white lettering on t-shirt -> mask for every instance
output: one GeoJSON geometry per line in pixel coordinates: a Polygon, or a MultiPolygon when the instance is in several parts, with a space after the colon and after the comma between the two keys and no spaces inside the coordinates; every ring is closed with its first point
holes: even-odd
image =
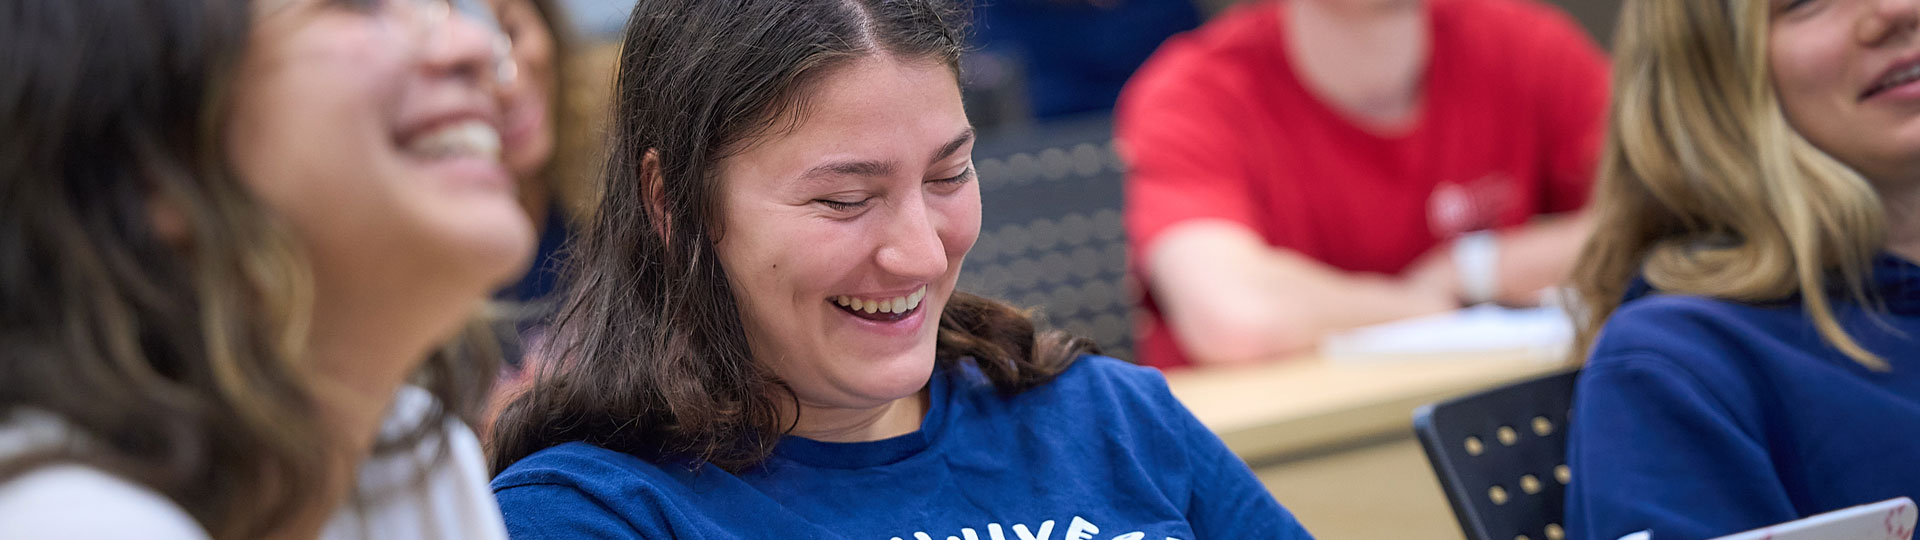
{"type": "MultiPolygon", "coordinates": [[[[1073,516],[1062,540],[1096,540],[1094,535],[1100,533],[1100,528],[1091,522],[1079,516],[1073,516]]],[[[1025,524],[1017,523],[1010,526],[1020,540],[1051,540],[1055,520],[1041,521],[1037,534],[1025,524]]],[[[986,540],[1007,540],[1001,523],[989,523],[986,527],[988,535],[986,540]]],[[[982,540],[974,528],[961,528],[959,536],[946,536],[944,540],[982,540]]],[[[1112,537],[1107,540],[1144,540],[1147,533],[1140,531],[1132,531],[1112,537]]],[[[936,540],[934,536],[922,530],[911,535],[914,540],[936,540]]],[[[1165,540],[1183,540],[1167,536],[1165,540]]],[[[890,540],[904,540],[897,536],[890,540]]]]}
{"type": "Polygon", "coordinates": [[[1046,540],[1050,538],[1054,523],[1052,520],[1046,520],[1041,525],[1040,534],[1036,536],[1027,528],[1025,524],[1016,524],[1012,527],[1022,540],[1046,540]]]}
{"type": "Polygon", "coordinates": [[[1093,534],[1099,532],[1098,528],[1080,516],[1074,516],[1064,540],[1090,540],[1093,534]]]}

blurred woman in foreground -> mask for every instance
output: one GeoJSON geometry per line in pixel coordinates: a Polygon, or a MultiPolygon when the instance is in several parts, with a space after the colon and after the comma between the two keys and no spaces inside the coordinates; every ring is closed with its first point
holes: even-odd
{"type": "Polygon", "coordinates": [[[534,235],[499,153],[497,30],[477,0],[244,0],[137,3],[29,0],[0,12],[0,136],[0,456],[0,538],[503,538],[497,507],[487,495],[477,440],[457,417],[473,410],[494,372],[488,351],[452,346],[489,293],[522,269],[534,235]]]}

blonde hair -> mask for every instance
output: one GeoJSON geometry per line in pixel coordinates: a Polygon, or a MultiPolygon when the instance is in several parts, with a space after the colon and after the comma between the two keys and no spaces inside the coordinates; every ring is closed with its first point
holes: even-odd
{"type": "Polygon", "coordinates": [[[1877,371],[1888,368],[1884,360],[1860,346],[1837,322],[1826,286],[1836,277],[1853,301],[1868,302],[1864,279],[1885,237],[1885,215],[1878,195],[1864,177],[1817,148],[1788,124],[1771,80],[1768,49],[1769,3],[1746,0],[1627,0],[1615,38],[1614,99],[1594,205],[1598,227],[1583,249],[1573,277],[1579,298],[1577,356],[1584,357],[1603,323],[1619,306],[1630,281],[1640,274],[1657,290],[1752,302],[1801,296],[1806,314],[1825,341],[1852,359],[1877,371]]]}

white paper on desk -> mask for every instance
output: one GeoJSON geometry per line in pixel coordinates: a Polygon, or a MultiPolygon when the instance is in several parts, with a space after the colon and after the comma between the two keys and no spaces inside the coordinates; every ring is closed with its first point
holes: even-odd
{"type": "Polygon", "coordinates": [[[1392,359],[1415,359],[1425,356],[1457,357],[1463,354],[1520,351],[1538,354],[1543,358],[1557,359],[1564,355],[1573,337],[1572,323],[1563,308],[1556,306],[1525,309],[1511,309],[1490,305],[1483,305],[1450,312],[1359,328],[1331,335],[1321,341],[1321,356],[1333,361],[1374,361],[1392,359]]]}

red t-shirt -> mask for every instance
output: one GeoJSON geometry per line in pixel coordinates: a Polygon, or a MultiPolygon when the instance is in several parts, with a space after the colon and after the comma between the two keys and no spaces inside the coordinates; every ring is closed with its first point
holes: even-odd
{"type": "MultiPolygon", "coordinates": [[[[1345,270],[1395,274],[1437,245],[1463,232],[1519,225],[1533,216],[1577,210],[1587,199],[1601,138],[1608,91],[1607,58],[1567,15],[1532,0],[1429,0],[1431,43],[1418,120],[1405,133],[1385,137],[1363,129],[1311,94],[1288,64],[1280,4],[1270,1],[1238,7],[1199,29],[1170,39],[1139,71],[1123,92],[1116,111],[1116,133],[1130,162],[1125,213],[1135,272],[1158,236],[1172,224],[1200,217],[1242,222],[1277,247],[1289,249],[1345,270]]],[[[1138,360],[1161,368],[1187,364],[1149,294],[1138,360]]]]}

